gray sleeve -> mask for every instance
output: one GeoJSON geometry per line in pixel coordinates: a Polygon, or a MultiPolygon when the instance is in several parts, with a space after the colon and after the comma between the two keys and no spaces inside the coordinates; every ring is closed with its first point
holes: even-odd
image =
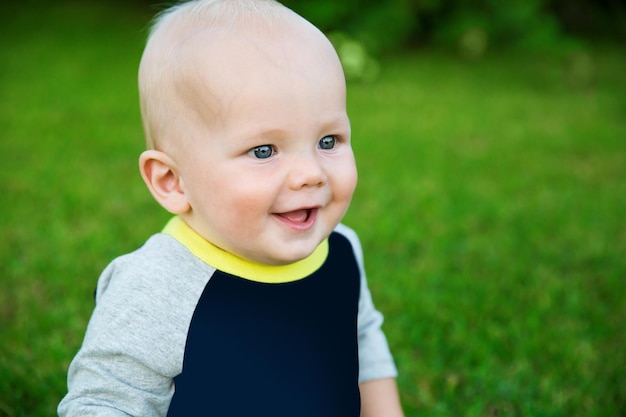
{"type": "Polygon", "coordinates": [[[59,405],[58,412],[60,417],[117,416],[166,416],[173,393],[173,377],[181,373],[187,329],[197,301],[212,272],[197,263],[169,237],[158,235],[136,253],[119,258],[110,264],[102,274],[98,282],[96,305],[88,326],[82,346],[72,362],[68,372],[68,393],[59,405]],[[193,264],[180,273],[172,273],[174,266],[188,265],[193,264]]]}
{"type": "Polygon", "coordinates": [[[361,277],[361,288],[359,304],[358,321],[359,379],[359,383],[371,380],[397,376],[397,370],[385,336],[382,330],[383,316],[374,306],[367,282],[364,266],[362,248],[357,235],[353,230],[340,223],[335,230],[347,237],[351,243],[359,266],[361,277]]]}

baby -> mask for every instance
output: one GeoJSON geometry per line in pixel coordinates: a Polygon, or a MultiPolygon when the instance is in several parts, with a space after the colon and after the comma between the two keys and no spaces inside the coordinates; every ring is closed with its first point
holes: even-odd
{"type": "Polygon", "coordinates": [[[347,210],[358,179],[351,145],[344,76],[338,57],[326,37],[307,21],[273,0],[194,0],[168,9],[156,19],[141,61],[139,75],[141,107],[148,148],[140,157],[140,172],[153,197],[175,217],[137,251],[114,260],[103,272],[98,282],[95,307],[81,348],[70,366],[68,377],[69,392],[59,405],[60,416],[250,416],[295,417],[402,416],[395,380],[396,370],[381,327],[382,316],[373,306],[364,273],[361,248],[356,233],[339,223],[347,210]]]}

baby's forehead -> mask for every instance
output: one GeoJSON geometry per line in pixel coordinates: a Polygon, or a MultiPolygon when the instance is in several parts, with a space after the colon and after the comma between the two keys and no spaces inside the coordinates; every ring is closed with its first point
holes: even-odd
{"type": "MultiPolygon", "coordinates": [[[[227,106],[236,104],[232,101],[244,89],[248,92],[271,84],[284,91],[284,85],[280,83],[286,70],[300,78],[310,75],[313,79],[321,70],[329,77],[337,80],[337,89],[342,89],[343,73],[335,52],[325,36],[309,22],[278,3],[265,0],[218,0],[190,2],[199,3],[221,4],[223,9],[197,11],[181,9],[161,17],[154,27],[145,50],[140,69],[140,89],[144,116],[154,143],[164,140],[164,132],[178,130],[183,122],[200,116],[198,108],[219,118],[227,106]],[[262,4],[264,9],[250,9],[240,10],[234,13],[226,8],[244,4],[262,4]]],[[[204,112],[202,120],[208,116],[204,112]]]]}
{"type": "Polygon", "coordinates": [[[178,21],[172,21],[164,36],[170,50],[170,58],[164,62],[165,66],[162,70],[171,75],[170,81],[183,83],[217,87],[224,76],[228,80],[239,76],[242,83],[255,80],[263,73],[261,69],[274,68],[264,73],[274,75],[273,69],[287,70],[304,75],[324,61],[335,62],[336,53],[325,36],[309,22],[282,6],[278,6],[266,13],[251,12],[234,16],[221,14],[200,20],[187,17],[178,21]]]}

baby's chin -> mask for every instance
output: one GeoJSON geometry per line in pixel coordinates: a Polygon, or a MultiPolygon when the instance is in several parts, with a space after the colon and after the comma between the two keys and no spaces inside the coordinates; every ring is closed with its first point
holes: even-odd
{"type": "Polygon", "coordinates": [[[309,242],[295,242],[285,245],[282,250],[278,250],[279,248],[274,252],[266,253],[264,257],[258,259],[256,262],[267,265],[274,266],[283,266],[296,263],[304,260],[312,256],[319,247],[321,243],[325,240],[327,236],[321,236],[312,240],[309,242]]]}
{"type": "Polygon", "coordinates": [[[259,263],[272,266],[283,266],[293,264],[297,262],[301,261],[311,256],[317,248],[319,244],[314,247],[310,249],[294,250],[287,253],[283,253],[272,256],[272,255],[261,258],[259,263]]]}

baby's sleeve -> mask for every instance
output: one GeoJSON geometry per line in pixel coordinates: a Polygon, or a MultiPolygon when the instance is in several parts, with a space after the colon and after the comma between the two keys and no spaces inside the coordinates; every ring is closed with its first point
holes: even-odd
{"type": "Polygon", "coordinates": [[[352,246],[359,267],[361,283],[358,317],[358,342],[359,364],[359,382],[397,376],[397,370],[384,333],[382,329],[383,316],[374,306],[367,282],[364,266],[362,248],[357,234],[351,229],[341,223],[336,230],[348,238],[352,246]]]}
{"type": "Polygon", "coordinates": [[[165,416],[170,399],[173,394],[172,369],[168,369],[167,362],[172,362],[165,351],[168,344],[168,332],[162,328],[158,312],[152,307],[154,303],[147,299],[151,291],[147,291],[142,275],[133,269],[124,268],[115,262],[104,271],[99,280],[96,304],[82,346],[72,362],[68,372],[68,393],[59,405],[58,411],[60,417],[89,416],[165,416]],[[158,341],[160,332],[164,339],[158,341]]]}
{"type": "Polygon", "coordinates": [[[186,340],[186,333],[195,305],[196,297],[206,283],[203,279],[186,278],[185,285],[181,285],[181,276],[172,276],[171,269],[163,266],[185,264],[185,260],[168,248],[168,253],[155,260],[155,255],[135,254],[126,255],[112,262],[103,272],[98,282],[96,306],[90,319],[82,346],[70,365],[68,373],[68,392],[59,405],[58,412],[60,417],[117,416],[166,416],[174,389],[173,378],[181,372],[186,340]]]}

